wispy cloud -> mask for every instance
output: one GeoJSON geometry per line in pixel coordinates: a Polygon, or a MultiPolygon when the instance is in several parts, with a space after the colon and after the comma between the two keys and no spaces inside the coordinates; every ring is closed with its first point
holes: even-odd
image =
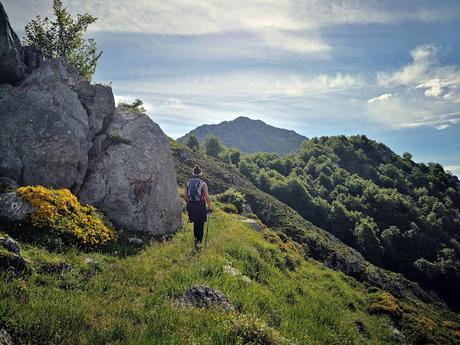
{"type": "Polygon", "coordinates": [[[460,123],[460,113],[457,108],[460,101],[460,69],[455,65],[442,65],[438,58],[441,48],[431,44],[418,46],[410,52],[412,61],[401,68],[390,72],[377,72],[377,86],[388,92],[368,100],[368,112],[376,119],[384,122],[394,127],[409,127],[430,126],[442,131],[452,125],[460,123]]]}
{"type": "Polygon", "coordinates": [[[152,92],[172,95],[203,96],[225,96],[226,98],[237,97],[245,99],[250,98],[277,97],[299,97],[312,94],[345,90],[365,86],[366,82],[363,76],[338,73],[334,75],[323,74],[309,77],[296,74],[269,72],[265,73],[247,72],[236,72],[223,74],[201,75],[177,78],[158,79],[144,82],[120,81],[117,87],[142,92],[148,89],[152,92]]]}
{"type": "Polygon", "coordinates": [[[447,66],[441,65],[438,60],[439,48],[433,45],[422,45],[411,51],[412,62],[401,69],[390,73],[380,72],[377,76],[379,85],[384,86],[397,86],[401,85],[419,89],[424,91],[425,96],[430,97],[439,98],[440,100],[451,101],[456,103],[460,103],[460,69],[455,65],[447,66]]]}
{"type": "Polygon", "coordinates": [[[368,100],[367,102],[371,104],[376,102],[380,102],[385,101],[392,97],[397,96],[397,94],[386,93],[369,99],[368,100]]]}
{"type": "MultiPolygon", "coordinates": [[[[266,47],[296,54],[326,56],[332,48],[321,37],[321,27],[342,24],[386,24],[407,21],[418,21],[422,22],[445,21],[455,18],[453,9],[439,4],[422,4],[401,6],[400,1],[371,2],[364,0],[345,0],[341,1],[327,0],[295,0],[273,1],[256,0],[252,1],[240,0],[225,1],[203,0],[198,1],[176,0],[163,1],[137,0],[128,3],[124,0],[111,0],[109,5],[106,0],[81,0],[65,2],[73,12],[88,11],[100,19],[89,29],[93,31],[114,32],[124,32],[176,36],[191,36],[215,34],[223,34],[231,32],[246,32],[255,35],[266,47]],[[397,12],[393,9],[399,4],[397,12]]],[[[28,14],[35,14],[50,15],[50,0],[11,0],[5,0],[7,9],[14,14],[22,12],[26,9],[28,14]]],[[[22,22],[18,23],[22,28],[29,19],[21,15],[22,22]]]]}

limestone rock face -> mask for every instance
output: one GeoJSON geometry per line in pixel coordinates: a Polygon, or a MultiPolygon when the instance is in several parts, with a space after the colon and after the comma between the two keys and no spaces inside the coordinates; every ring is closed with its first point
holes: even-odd
{"type": "Polygon", "coordinates": [[[178,193],[173,162],[168,140],[158,125],[153,122],[147,115],[141,113],[117,110],[114,115],[107,119],[105,128],[101,134],[95,138],[93,147],[90,153],[89,167],[80,195],[82,202],[93,204],[106,214],[111,215],[110,219],[116,225],[120,227],[138,231],[147,231],[157,235],[164,234],[170,229],[177,229],[180,224],[180,218],[181,204],[178,193]]]}
{"type": "Polygon", "coordinates": [[[56,188],[68,188],[84,202],[100,208],[111,222],[125,229],[149,232],[153,235],[161,235],[175,232],[181,224],[181,204],[179,198],[174,167],[168,139],[157,125],[145,114],[127,111],[116,111],[112,89],[107,86],[92,84],[81,77],[77,71],[61,59],[43,61],[39,50],[32,47],[22,47],[10,25],[0,2],[0,211],[0,215],[12,222],[22,221],[29,210],[15,193],[1,193],[10,190],[9,186],[39,185],[56,188]]]}
{"type": "Polygon", "coordinates": [[[0,158],[0,176],[8,177],[15,180],[21,185],[41,185],[65,188],[77,188],[81,183],[86,170],[88,152],[90,145],[90,134],[88,116],[76,93],[75,86],[79,80],[77,75],[71,73],[63,60],[52,60],[43,64],[16,87],[6,84],[0,85],[0,101],[2,105],[0,109],[0,158]]]}
{"type": "Polygon", "coordinates": [[[0,1],[0,83],[7,83],[14,84],[23,78],[27,68],[23,60],[24,56],[20,42],[16,34],[11,27],[6,13],[0,1]]]}

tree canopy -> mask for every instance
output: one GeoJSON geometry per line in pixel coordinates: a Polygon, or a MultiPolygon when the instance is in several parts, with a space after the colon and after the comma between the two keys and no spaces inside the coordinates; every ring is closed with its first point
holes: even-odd
{"type": "Polygon", "coordinates": [[[48,17],[42,18],[38,16],[27,24],[25,28],[25,38],[24,43],[41,49],[45,59],[51,59],[64,57],[70,65],[76,68],[85,79],[91,80],[95,72],[98,61],[102,53],[97,50],[95,39],[88,39],[84,38],[84,34],[87,30],[89,25],[95,22],[97,18],[87,13],[79,14],[74,19],[60,0],[53,0],[52,8],[55,19],[51,21],[48,17]]]}
{"type": "Polygon", "coordinates": [[[240,172],[260,188],[293,208],[308,220],[332,233],[344,242],[360,251],[369,261],[388,269],[402,273],[410,279],[416,280],[439,293],[454,306],[460,307],[460,296],[454,291],[460,291],[460,180],[444,171],[441,165],[434,163],[415,163],[409,153],[399,156],[384,145],[371,140],[364,136],[338,136],[314,138],[304,142],[297,153],[283,157],[273,154],[260,152],[242,156],[237,166],[240,172]]]}

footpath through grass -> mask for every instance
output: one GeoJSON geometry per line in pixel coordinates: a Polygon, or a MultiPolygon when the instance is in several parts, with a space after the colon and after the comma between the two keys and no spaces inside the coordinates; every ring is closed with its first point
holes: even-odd
{"type": "Polygon", "coordinates": [[[29,260],[34,270],[31,274],[14,278],[5,274],[0,281],[0,328],[6,328],[19,344],[251,344],[396,344],[390,327],[392,311],[378,314],[372,312],[372,297],[376,294],[342,273],[330,270],[316,262],[303,259],[294,243],[284,242],[270,229],[259,233],[240,221],[240,217],[217,210],[211,218],[208,249],[195,255],[192,251],[193,236],[191,225],[187,223],[174,238],[162,243],[152,243],[130,256],[120,255],[121,246],[107,253],[97,252],[84,253],[75,249],[59,253],[22,243],[22,255],[29,260]],[[185,290],[195,284],[204,284],[224,293],[236,309],[230,313],[218,309],[182,308],[175,303],[185,290]],[[61,263],[68,263],[73,267],[70,272],[62,274],[61,263]],[[241,275],[230,275],[224,266],[230,266],[240,271],[241,275]],[[86,263],[86,258],[94,258],[100,265],[86,263]]]}

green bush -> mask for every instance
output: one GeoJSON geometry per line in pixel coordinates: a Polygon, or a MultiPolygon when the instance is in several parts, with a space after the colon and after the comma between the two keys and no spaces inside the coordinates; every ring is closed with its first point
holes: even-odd
{"type": "Polygon", "coordinates": [[[232,204],[235,206],[239,213],[243,212],[245,201],[245,195],[242,193],[231,187],[228,190],[221,194],[216,195],[216,199],[221,202],[232,204]]]}

